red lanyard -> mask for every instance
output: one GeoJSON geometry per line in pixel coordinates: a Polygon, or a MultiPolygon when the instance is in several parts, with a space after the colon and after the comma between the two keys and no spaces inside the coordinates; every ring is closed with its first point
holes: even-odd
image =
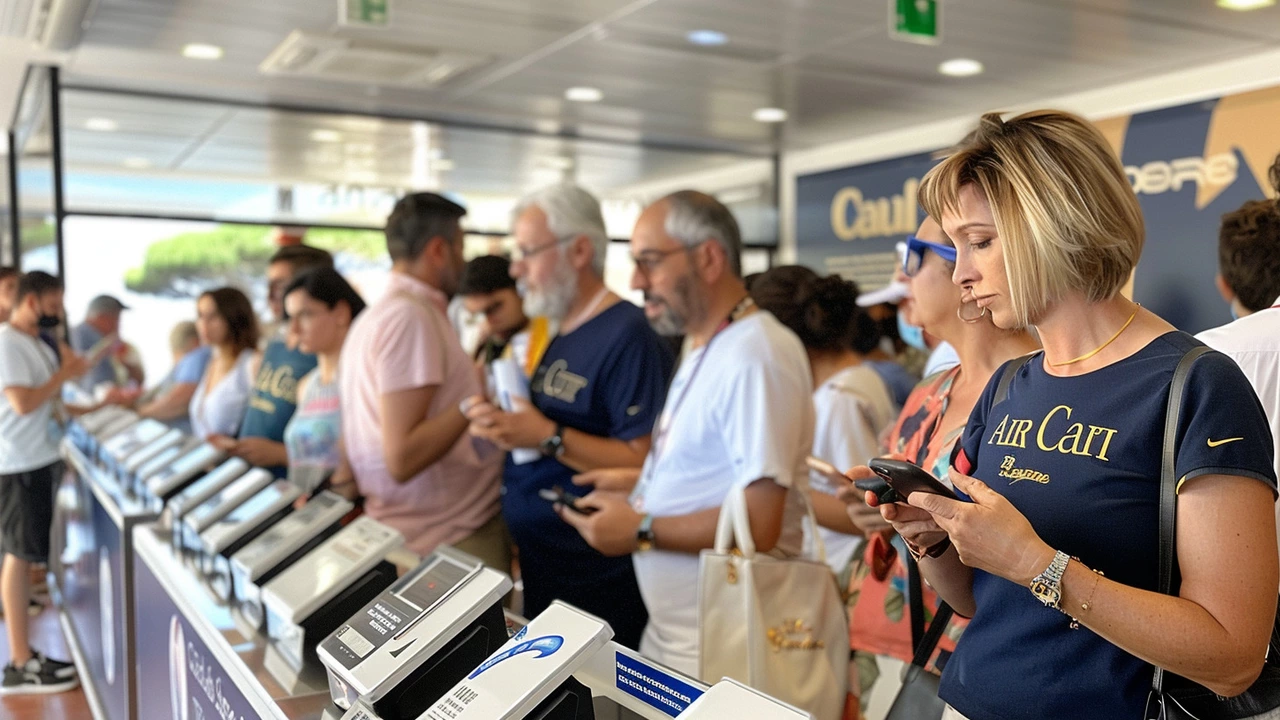
{"type": "Polygon", "coordinates": [[[738,320],[756,304],[749,295],[740,301],[726,318],[722,321],[704,347],[670,411],[664,411],[660,417],[658,425],[658,431],[653,439],[646,477],[642,478],[633,494],[633,498],[643,498],[643,492],[651,481],[653,472],[665,450],[665,442],[677,412],[682,405],[703,363],[710,351],[712,343],[720,334],[734,322],[738,320]]]}

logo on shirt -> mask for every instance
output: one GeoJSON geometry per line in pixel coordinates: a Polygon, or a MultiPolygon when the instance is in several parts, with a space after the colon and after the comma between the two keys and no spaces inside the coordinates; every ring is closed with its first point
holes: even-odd
{"type": "MultiPolygon", "coordinates": [[[[297,379],[294,375],[294,368],[288,365],[274,366],[264,361],[255,382],[255,389],[259,392],[271,397],[279,399],[289,404],[296,404],[297,394],[297,379]]],[[[274,412],[274,405],[267,403],[271,408],[261,407],[257,408],[266,412],[274,412]]]]}
{"type": "Polygon", "coordinates": [[[1038,484],[1048,484],[1050,481],[1050,476],[1046,473],[1041,472],[1030,469],[1020,468],[1015,467],[1015,457],[1006,455],[1004,458],[1000,467],[999,476],[1009,478],[1011,485],[1023,480],[1029,480],[1038,484]]]}
{"type": "Polygon", "coordinates": [[[1077,422],[1069,423],[1074,409],[1065,405],[1058,405],[1051,410],[1038,422],[1028,419],[1014,419],[1006,415],[986,443],[990,445],[1026,449],[1029,436],[1034,429],[1034,443],[1041,451],[1095,458],[1104,462],[1110,462],[1107,453],[1118,431],[1114,429],[1077,422]]]}
{"type": "Polygon", "coordinates": [[[639,414],[643,410],[642,406],[638,405],[634,405],[626,408],[626,413],[629,417],[633,417],[639,414]]]}
{"type": "Polygon", "coordinates": [[[568,364],[566,360],[562,359],[554,362],[547,370],[542,381],[542,393],[570,404],[575,403],[577,394],[588,385],[587,378],[568,372],[568,364]]]}
{"type": "Polygon", "coordinates": [[[1242,437],[1235,437],[1216,441],[1212,439],[1207,439],[1207,444],[1209,448],[1216,448],[1223,445],[1245,439],[1242,437]]]}

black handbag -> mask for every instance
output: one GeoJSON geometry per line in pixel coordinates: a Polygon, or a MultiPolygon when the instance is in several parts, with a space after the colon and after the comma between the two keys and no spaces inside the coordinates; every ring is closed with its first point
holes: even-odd
{"type": "Polygon", "coordinates": [[[885,720],[940,720],[947,704],[938,697],[939,677],[925,669],[928,661],[945,631],[954,610],[942,601],[926,633],[924,629],[924,614],[921,575],[916,561],[908,553],[904,558],[908,574],[908,590],[913,643],[915,650],[914,656],[904,675],[903,684],[888,711],[885,720]]]}
{"type": "MultiPolygon", "coordinates": [[[[1144,717],[1148,720],[1245,720],[1267,714],[1280,707],[1280,606],[1278,606],[1265,665],[1261,675],[1248,690],[1238,696],[1225,698],[1200,685],[1156,667],[1144,717]]],[[[1175,596],[1174,584],[1177,492],[1175,440],[1187,377],[1195,360],[1211,350],[1207,347],[1198,345],[1184,355],[1174,372],[1167,406],[1163,445],[1159,516],[1160,539],[1159,550],[1159,592],[1175,596]]]]}

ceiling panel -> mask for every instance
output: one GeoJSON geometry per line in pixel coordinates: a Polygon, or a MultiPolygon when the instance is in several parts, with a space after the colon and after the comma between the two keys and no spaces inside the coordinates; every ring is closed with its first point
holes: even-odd
{"type": "MultiPolygon", "coordinates": [[[[1280,47],[1280,5],[1244,14],[1217,8],[1211,0],[945,0],[941,44],[931,47],[890,40],[884,0],[391,0],[392,27],[382,30],[340,28],[333,0],[99,0],[83,40],[66,65],[68,82],[272,104],[291,104],[488,125],[496,125],[756,153],[783,147],[803,147],[889,127],[1063,94],[1280,47]],[[432,90],[318,79],[263,76],[257,66],[290,32],[297,29],[389,46],[458,48],[490,55],[489,63],[432,90]],[[986,74],[966,79],[943,78],[936,71],[939,61],[970,56],[986,64],[986,74]],[[227,48],[224,60],[207,64],[178,56],[183,43],[211,42],[227,48]],[[792,116],[780,132],[751,120],[751,111],[762,106],[783,106],[792,116]],[[599,104],[583,105],[564,100],[564,89],[577,84],[599,87],[606,97],[599,104]],[[724,32],[729,42],[721,47],[694,47],[684,37],[696,28],[724,32]]],[[[211,150],[266,151],[279,145],[296,154],[308,145],[304,136],[333,120],[284,129],[237,113],[206,143],[211,150]]],[[[353,144],[374,143],[400,153],[405,130],[352,127],[338,128],[353,144]]],[[[162,113],[156,119],[126,118],[128,125],[166,136],[185,120],[162,113]]],[[[189,118],[196,129],[208,118],[189,118]]]]}

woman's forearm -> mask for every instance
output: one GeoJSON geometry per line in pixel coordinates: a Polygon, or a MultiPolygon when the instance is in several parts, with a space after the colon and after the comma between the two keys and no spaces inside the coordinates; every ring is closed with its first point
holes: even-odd
{"type": "Polygon", "coordinates": [[[962,563],[954,547],[950,547],[944,554],[937,558],[923,557],[920,562],[921,573],[923,577],[945,602],[953,608],[957,614],[970,619],[977,610],[973,592],[973,570],[962,563]]]}

